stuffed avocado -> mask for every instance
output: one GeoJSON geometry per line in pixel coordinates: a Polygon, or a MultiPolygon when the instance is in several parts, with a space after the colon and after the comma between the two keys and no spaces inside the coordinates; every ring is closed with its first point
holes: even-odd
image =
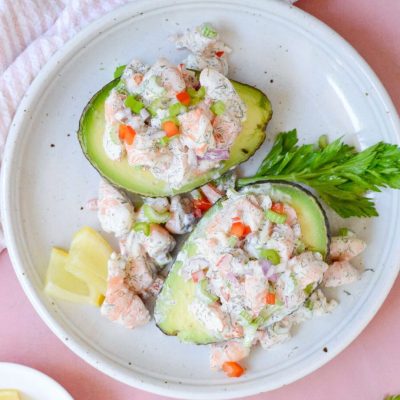
{"type": "Polygon", "coordinates": [[[226,78],[228,47],[218,39],[218,34],[208,26],[181,36],[176,40],[177,46],[189,48],[193,53],[183,64],[175,65],[162,57],[151,66],[136,60],[131,61],[124,69],[121,76],[103,87],[90,101],[82,115],[78,132],[78,137],[84,154],[104,178],[114,185],[130,192],[152,197],[167,196],[188,192],[220,176],[230,169],[250,158],[265,140],[265,128],[272,115],[271,105],[265,94],[256,88],[226,78]]]}
{"type": "Polygon", "coordinates": [[[244,338],[249,345],[258,331],[262,332],[264,328],[280,320],[303,305],[322,279],[328,267],[325,262],[329,247],[329,228],[325,213],[314,196],[298,185],[280,182],[255,184],[244,188],[239,192],[231,192],[228,197],[217,202],[204,216],[188,239],[178,255],[156,303],[155,316],[158,327],[167,335],[176,335],[185,342],[204,344],[244,338]]]}

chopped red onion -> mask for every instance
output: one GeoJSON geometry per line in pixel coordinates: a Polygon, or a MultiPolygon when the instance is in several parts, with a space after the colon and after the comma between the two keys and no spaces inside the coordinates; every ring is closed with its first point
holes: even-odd
{"type": "Polygon", "coordinates": [[[278,274],[276,273],[271,274],[270,277],[269,275],[267,279],[270,281],[275,283],[278,279],[278,274]]]}
{"type": "Polygon", "coordinates": [[[201,159],[211,161],[221,161],[229,159],[229,150],[223,149],[211,149],[213,150],[208,150],[202,158],[201,156],[201,159]]]}
{"type": "Polygon", "coordinates": [[[264,278],[268,278],[268,272],[271,266],[272,265],[270,261],[266,260],[261,260],[260,262],[264,276],[266,277],[264,278]]]}
{"type": "Polygon", "coordinates": [[[226,276],[227,280],[232,283],[235,284],[239,283],[238,282],[237,278],[235,276],[232,272],[228,272],[226,276]]]}

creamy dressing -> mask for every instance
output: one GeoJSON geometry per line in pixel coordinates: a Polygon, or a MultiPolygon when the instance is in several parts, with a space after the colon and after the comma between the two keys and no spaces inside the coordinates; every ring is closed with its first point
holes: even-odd
{"type": "MultiPolygon", "coordinates": [[[[231,51],[219,40],[217,32],[212,38],[203,35],[200,27],[176,38],[177,48],[185,47],[194,52],[190,63],[175,65],[164,58],[159,58],[152,67],[135,59],[125,68],[118,86],[112,89],[105,103],[105,128],[103,136],[103,147],[108,157],[113,161],[127,159],[129,165],[149,170],[155,177],[166,182],[171,188],[178,188],[190,180],[206,172],[219,168],[229,156],[231,147],[240,132],[247,113],[246,107],[229,80],[223,75],[227,73],[227,54],[231,51]],[[175,126],[174,133],[167,131],[164,124],[167,120],[175,126]],[[185,67],[198,69],[201,73],[198,80],[193,72],[185,67]],[[129,129],[129,139],[124,133],[129,129]],[[188,98],[184,99],[180,98],[182,94],[188,98]]],[[[205,34],[211,32],[206,29],[205,34]]]]}

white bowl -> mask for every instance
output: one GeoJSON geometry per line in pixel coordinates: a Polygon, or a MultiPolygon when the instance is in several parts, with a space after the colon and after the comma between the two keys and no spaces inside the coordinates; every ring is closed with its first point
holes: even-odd
{"type": "Polygon", "coordinates": [[[17,389],[22,400],[73,400],[73,398],[67,393],[65,389],[54,380],[41,372],[23,365],[12,363],[0,363],[0,389],[17,389]]]}
{"type": "MultiPolygon", "coordinates": [[[[232,398],[274,389],[298,379],[320,367],[346,347],[363,329],[381,306],[397,275],[399,264],[399,192],[385,190],[375,196],[380,217],[365,221],[346,221],[370,244],[362,257],[367,270],[358,283],[331,293],[341,304],[331,315],[302,324],[291,341],[268,352],[257,349],[247,362],[248,371],[242,378],[233,380],[208,370],[208,347],[180,344],[176,338],[165,336],[152,324],[130,332],[102,318],[97,309],[51,300],[42,291],[51,246],[68,247],[72,234],[84,224],[99,228],[95,214],[81,209],[87,200],[96,196],[99,177],[82,154],[75,134],[81,112],[91,96],[111,79],[114,68],[135,56],[151,63],[162,54],[175,61],[182,60],[184,53],[175,50],[167,36],[205,21],[214,23],[232,48],[230,77],[259,87],[267,93],[273,103],[274,115],[268,129],[269,135],[296,127],[302,140],[309,142],[326,133],[332,138],[341,135],[363,147],[381,140],[398,143],[400,129],[395,109],[378,79],[356,52],[334,32],[306,13],[281,1],[253,0],[171,1],[157,0],[152,2],[136,1],[116,10],[88,27],[54,56],[29,89],[14,120],[6,148],[2,174],[2,215],[10,255],[20,282],[38,313],[58,337],[73,351],[96,368],[121,381],[148,391],[184,398],[232,398]]],[[[247,175],[255,170],[270,144],[266,143],[242,169],[247,175]]]]}

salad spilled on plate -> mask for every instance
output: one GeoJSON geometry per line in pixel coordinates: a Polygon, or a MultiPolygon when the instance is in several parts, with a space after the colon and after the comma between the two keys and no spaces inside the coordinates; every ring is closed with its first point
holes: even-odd
{"type": "Polygon", "coordinates": [[[98,198],[88,202],[88,209],[96,210],[103,231],[115,235],[119,249],[115,252],[99,233],[85,226],[74,235],[69,252],[53,248],[47,275],[46,292],[53,297],[99,306],[103,316],[131,330],[149,322],[152,314],[159,329],[188,343],[211,345],[210,368],[223,370],[229,377],[240,377],[245,370],[241,362],[256,344],[268,349],[289,339],[292,326],[312,317],[330,313],[338,303],[325,297],[323,288],[349,284],[360,278],[362,272],[351,264],[351,260],[365,250],[366,244],[346,228],[333,238],[326,215],[315,195],[297,183],[311,187],[329,207],[345,218],[352,216],[365,217],[378,216],[373,201],[365,195],[370,190],[379,191],[379,187],[400,188],[400,151],[397,146],[380,142],[360,152],[338,139],[329,144],[325,136],[318,146],[307,144],[299,146],[296,130],[278,134],[271,150],[266,156],[255,176],[237,180],[233,168],[250,157],[264,141],[266,125],[272,113],[268,99],[260,90],[225,78],[228,71],[227,55],[230,51],[210,24],[206,24],[175,37],[176,47],[189,49],[191,53],[183,63],[176,66],[161,57],[152,67],[135,60],[117,70],[116,78],[95,95],[82,114],[78,135],[84,154],[103,177],[100,183],[98,198]],[[181,234],[183,243],[175,257],[174,250],[181,234]]]}

